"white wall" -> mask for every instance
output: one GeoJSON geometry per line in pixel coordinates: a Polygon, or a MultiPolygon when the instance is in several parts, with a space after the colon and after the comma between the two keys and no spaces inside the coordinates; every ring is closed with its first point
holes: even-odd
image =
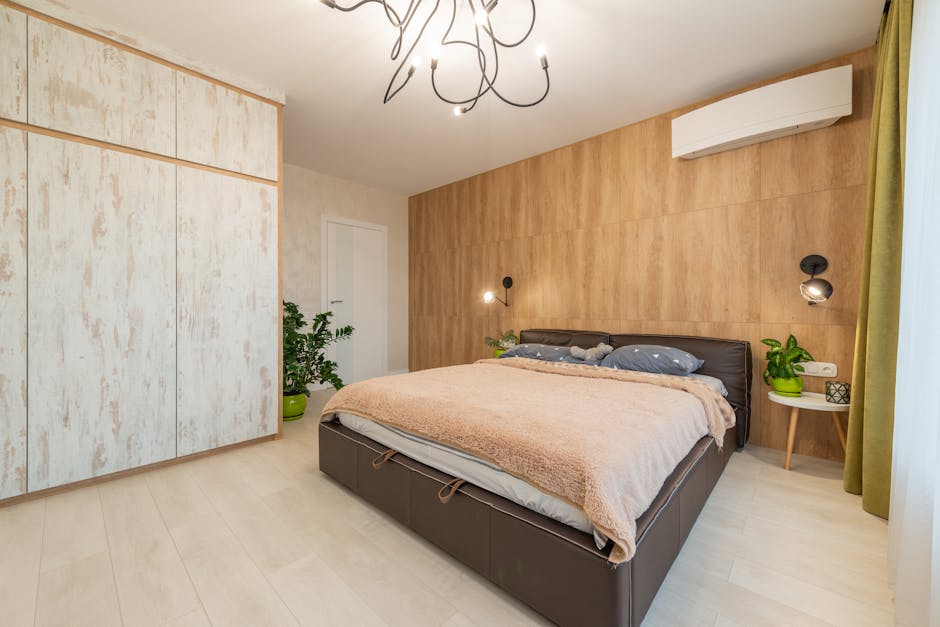
{"type": "Polygon", "coordinates": [[[326,308],[321,302],[321,220],[323,215],[338,216],[388,226],[388,246],[388,367],[391,372],[408,370],[408,200],[406,196],[386,192],[285,163],[284,172],[284,200],[282,230],[282,278],[284,300],[295,302],[308,319],[326,308]]]}

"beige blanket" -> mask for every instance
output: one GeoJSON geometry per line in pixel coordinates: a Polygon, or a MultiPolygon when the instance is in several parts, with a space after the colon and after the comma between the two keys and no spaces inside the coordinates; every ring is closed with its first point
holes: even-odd
{"type": "Polygon", "coordinates": [[[321,420],[328,421],[341,412],[357,415],[472,454],[581,509],[593,525],[616,543],[608,560],[617,564],[631,559],[635,551],[636,520],[649,506],[667,478],[700,438],[709,433],[721,445],[726,429],[735,423],[733,409],[717,392],[694,379],[553,362],[517,358],[483,360],[470,365],[448,367],[368,380],[344,387],[325,406],[321,420]]]}

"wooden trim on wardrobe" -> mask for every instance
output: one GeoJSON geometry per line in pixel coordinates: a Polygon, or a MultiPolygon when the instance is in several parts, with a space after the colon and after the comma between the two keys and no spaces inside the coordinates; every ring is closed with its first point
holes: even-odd
{"type": "MultiPolygon", "coordinates": [[[[279,186],[279,182],[234,171],[172,157],[91,138],[6,119],[0,117],[0,127],[7,127],[32,133],[83,144],[136,156],[206,171],[271,186],[279,186]]],[[[280,116],[281,105],[276,105],[280,116]]]]}
{"type": "Polygon", "coordinates": [[[277,379],[278,383],[277,398],[282,402],[278,402],[278,427],[276,439],[280,439],[283,434],[283,311],[282,243],[284,184],[283,168],[284,164],[283,153],[283,106],[279,105],[277,110],[278,140],[278,219],[277,242],[278,305],[277,309],[280,313],[278,321],[278,370],[277,379]]]}
{"type": "Polygon", "coordinates": [[[199,78],[216,85],[271,105],[282,106],[282,103],[251,92],[247,90],[214,78],[200,72],[170,61],[113,39],[40,12],[8,0],[0,0],[0,6],[5,6],[11,9],[62,28],[112,46],[188,75],[199,78]]]}
{"type": "Polygon", "coordinates": [[[275,434],[207,450],[180,457],[176,457],[146,465],[131,468],[104,475],[90,478],[24,494],[0,500],[0,509],[27,501],[46,497],[86,487],[98,485],[138,474],[171,466],[181,463],[203,458],[274,440],[279,436],[275,434]]]}

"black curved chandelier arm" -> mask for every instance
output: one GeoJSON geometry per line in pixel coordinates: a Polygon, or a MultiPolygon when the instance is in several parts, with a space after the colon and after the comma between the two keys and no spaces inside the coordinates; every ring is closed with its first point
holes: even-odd
{"type": "MultiPolygon", "coordinates": [[[[417,45],[420,41],[425,31],[439,8],[441,0],[435,0],[435,4],[433,9],[425,20],[407,53],[401,61],[392,76],[386,90],[383,103],[387,103],[405,87],[415,72],[415,66],[409,67],[406,77],[398,87],[393,90],[395,82],[404,66],[412,58],[412,54],[417,45]]],[[[408,24],[413,17],[414,13],[406,19],[408,24]]],[[[417,4],[421,4],[419,0],[417,4]]]]}
{"type": "MultiPolygon", "coordinates": [[[[405,15],[404,20],[399,19],[397,14],[392,7],[388,6],[387,1],[381,0],[386,9],[386,15],[393,27],[397,28],[399,32],[398,36],[392,47],[390,57],[392,61],[397,60],[403,44],[405,34],[422,0],[412,0],[405,15]],[[393,20],[391,15],[389,15],[389,10],[394,15],[395,19],[393,20]]],[[[422,36],[419,34],[418,39],[422,36]]],[[[422,34],[424,29],[422,28],[422,34]]]]}
{"type": "MultiPolygon", "coordinates": [[[[470,97],[464,100],[452,100],[441,94],[436,84],[436,69],[432,69],[431,77],[433,90],[438,97],[445,102],[455,105],[466,105],[476,101],[491,89],[487,86],[487,83],[482,77],[476,95],[470,97]]],[[[477,50],[478,57],[482,59],[481,73],[485,74],[486,68],[486,60],[485,55],[481,55],[478,47],[472,42],[464,40],[453,40],[444,43],[444,46],[455,45],[465,45],[477,50]]]]}
{"type": "MultiPolygon", "coordinates": [[[[504,103],[518,107],[533,107],[546,99],[551,87],[547,57],[543,50],[539,51],[539,58],[545,77],[545,88],[541,96],[530,102],[517,102],[503,95],[495,86],[500,75],[500,48],[508,49],[518,47],[530,37],[534,29],[537,14],[535,0],[529,0],[532,12],[528,27],[523,35],[516,41],[504,41],[494,33],[492,13],[500,0],[452,0],[450,19],[439,41],[439,50],[452,46],[467,46],[475,50],[480,77],[474,95],[465,99],[455,99],[444,96],[437,85],[436,74],[439,62],[438,51],[431,56],[431,85],[436,96],[444,102],[454,105],[454,114],[459,115],[470,112],[487,93],[491,92],[504,103]],[[466,15],[459,12],[458,5],[459,1],[465,1],[474,29],[473,41],[462,39],[449,39],[459,16],[466,15]],[[484,38],[489,38],[489,45],[483,42],[484,38]],[[485,51],[492,46],[491,52],[485,51]]],[[[405,11],[400,13],[385,0],[361,0],[349,6],[341,6],[334,0],[319,0],[325,5],[343,12],[351,12],[367,4],[381,4],[389,24],[398,32],[390,52],[390,60],[398,62],[385,91],[384,102],[388,104],[410,81],[420,63],[420,58],[412,55],[421,42],[428,27],[439,11],[441,0],[436,0],[433,6],[404,55],[405,41],[412,26],[425,0],[410,0],[405,11]],[[401,76],[407,64],[411,64],[402,80],[401,76]]]]}
{"type": "MultiPolygon", "coordinates": [[[[475,43],[464,40],[456,40],[446,41],[456,17],[456,0],[454,0],[453,6],[454,10],[449,26],[445,33],[442,47],[449,45],[465,45],[471,47],[476,51],[481,75],[475,96],[461,101],[454,101],[443,96],[438,89],[436,83],[436,64],[432,65],[432,88],[437,96],[443,101],[456,105],[465,105],[460,109],[460,113],[468,113],[476,106],[481,97],[490,90],[490,85],[497,80],[499,62],[498,47],[492,37],[494,60],[494,72],[491,81],[486,80],[487,61],[480,42],[480,25],[475,26],[475,43]]],[[[469,0],[468,5],[475,21],[476,11],[473,0],[469,0]]],[[[489,5],[480,6],[484,10],[488,7],[495,6],[496,2],[492,1],[489,5]]],[[[484,32],[490,33],[484,26],[484,32]]]]}
{"type": "Polygon", "coordinates": [[[503,102],[510,105],[521,108],[532,107],[544,101],[548,94],[550,89],[550,77],[547,68],[544,69],[546,82],[545,89],[541,97],[531,102],[525,103],[518,103],[510,100],[503,96],[495,87],[491,86],[494,94],[503,102]]]}
{"type": "MultiPolygon", "coordinates": [[[[491,25],[490,27],[485,29],[488,35],[492,38],[494,42],[505,48],[511,48],[519,46],[526,41],[534,29],[536,18],[536,13],[535,0],[529,0],[532,8],[532,17],[528,28],[526,32],[519,40],[512,43],[504,42],[494,35],[491,25]]],[[[487,25],[489,25],[489,20],[487,20],[487,25]]]]}
{"type": "MultiPolygon", "coordinates": [[[[477,95],[469,106],[462,109],[461,113],[464,114],[468,113],[476,107],[481,97],[492,88],[492,84],[497,80],[499,69],[499,53],[497,44],[490,31],[483,25],[477,25],[474,30],[475,41],[475,45],[480,73],[480,82],[477,89],[477,95]],[[490,81],[487,76],[487,59],[480,42],[480,30],[481,26],[491,37],[494,57],[493,64],[493,77],[490,81]]],[[[469,0],[469,5],[474,14],[474,20],[476,11],[473,8],[473,0],[469,0]]],[[[486,25],[489,25],[489,13],[487,10],[486,25]]]]}

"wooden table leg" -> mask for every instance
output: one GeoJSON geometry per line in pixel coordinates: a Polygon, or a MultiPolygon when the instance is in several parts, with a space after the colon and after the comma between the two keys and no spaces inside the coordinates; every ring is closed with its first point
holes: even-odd
{"type": "Polygon", "coordinates": [[[791,406],[789,418],[789,425],[787,445],[786,455],[784,467],[786,470],[790,470],[792,452],[794,444],[799,412],[799,408],[791,406]]]}
{"type": "Polygon", "coordinates": [[[832,417],[836,427],[842,448],[844,453],[846,452],[846,434],[841,422],[841,417],[840,412],[832,412],[832,417]]]}

